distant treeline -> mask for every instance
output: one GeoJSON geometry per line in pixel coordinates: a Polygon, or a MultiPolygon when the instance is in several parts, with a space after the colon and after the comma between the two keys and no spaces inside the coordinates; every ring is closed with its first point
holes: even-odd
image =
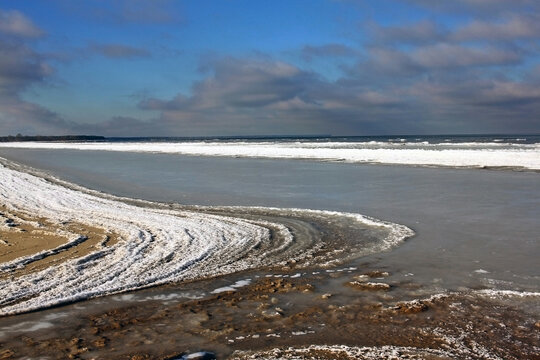
{"type": "Polygon", "coordinates": [[[53,136],[42,136],[38,135],[34,136],[27,136],[19,134],[15,136],[8,136],[0,137],[0,142],[31,141],[88,141],[105,140],[105,137],[101,136],[83,135],[75,135],[53,136]]]}

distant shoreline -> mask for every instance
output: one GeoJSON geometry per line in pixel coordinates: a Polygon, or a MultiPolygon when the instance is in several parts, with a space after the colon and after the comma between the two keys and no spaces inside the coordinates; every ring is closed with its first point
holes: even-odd
{"type": "Polygon", "coordinates": [[[537,142],[539,140],[530,140],[540,137],[540,134],[423,134],[425,135],[415,134],[355,135],[351,136],[324,134],[286,135],[243,135],[221,136],[111,136],[85,135],[53,135],[49,136],[37,135],[28,135],[16,134],[18,135],[0,136],[0,142],[68,142],[73,141],[106,142],[138,142],[201,141],[261,141],[268,140],[301,141],[305,140],[314,141],[392,141],[397,142],[407,140],[414,142],[429,140],[435,140],[439,142],[465,142],[469,141],[492,142],[496,138],[498,139],[494,141],[517,141],[525,143],[537,142]]]}
{"type": "Polygon", "coordinates": [[[8,136],[0,137],[0,142],[13,142],[36,141],[89,141],[106,140],[105,136],[83,135],[75,135],[53,136],[28,136],[18,135],[16,136],[8,136]]]}

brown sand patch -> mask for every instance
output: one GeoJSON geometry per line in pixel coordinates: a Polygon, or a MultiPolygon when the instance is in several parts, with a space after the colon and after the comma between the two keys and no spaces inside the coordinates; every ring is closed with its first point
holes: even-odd
{"type": "Polygon", "coordinates": [[[45,218],[33,217],[22,212],[9,209],[4,205],[0,203],[0,263],[8,262],[23,257],[58,248],[73,239],[80,237],[86,238],[76,245],[28,264],[23,269],[15,269],[8,273],[0,274],[0,279],[9,276],[19,276],[41,270],[47,267],[55,265],[67,260],[84,256],[102,246],[111,246],[119,240],[119,236],[103,229],[73,222],[66,222],[61,224],[55,223],[45,218]]]}

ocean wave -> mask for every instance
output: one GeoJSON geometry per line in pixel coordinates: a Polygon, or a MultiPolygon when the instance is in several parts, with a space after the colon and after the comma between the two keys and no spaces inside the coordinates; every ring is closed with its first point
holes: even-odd
{"type": "MultiPolygon", "coordinates": [[[[254,208],[237,208],[234,216],[226,216],[232,209],[209,208],[190,211],[160,207],[144,207],[126,203],[110,196],[99,196],[93,191],[84,191],[78,186],[67,187],[34,175],[0,164],[0,200],[9,209],[35,217],[45,218],[58,225],[68,222],[77,222],[118,234],[119,240],[111,246],[97,246],[87,255],[66,261],[37,272],[10,277],[11,270],[23,268],[29,262],[37,261],[47,253],[22,257],[2,266],[0,272],[6,275],[0,282],[0,316],[30,311],[65,303],[162,284],[211,277],[266,266],[283,266],[292,261],[321,263],[317,257],[324,245],[321,239],[308,236],[298,236],[303,232],[308,234],[314,231],[304,219],[355,222],[360,228],[377,230],[378,240],[366,244],[360,243],[342,244],[341,251],[328,251],[323,259],[328,263],[352,254],[360,255],[389,249],[413,234],[412,230],[400,225],[381,221],[360,215],[333,212],[254,208]]],[[[85,238],[81,237],[69,240],[65,247],[75,246],[85,238]]],[[[53,253],[63,248],[59,246],[53,253]]]]}
{"type": "Polygon", "coordinates": [[[106,142],[84,143],[52,143],[38,142],[2,143],[0,147],[39,149],[62,149],[160,153],[189,155],[286,159],[303,159],[329,161],[342,161],[354,163],[369,163],[476,168],[520,168],[540,171],[540,144],[469,143],[422,144],[414,143],[388,143],[370,142],[366,143],[346,142],[201,142],[106,142]]]}

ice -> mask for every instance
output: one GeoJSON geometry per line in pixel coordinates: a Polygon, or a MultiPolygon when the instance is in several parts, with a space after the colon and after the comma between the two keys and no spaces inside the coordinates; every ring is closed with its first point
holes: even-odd
{"type": "Polygon", "coordinates": [[[245,280],[240,280],[235,283],[236,284],[231,285],[231,287],[236,288],[238,288],[246,286],[251,284],[251,279],[243,279],[245,280]]]}
{"type": "MultiPolygon", "coordinates": [[[[233,357],[239,359],[271,359],[275,360],[296,359],[319,359],[318,353],[324,352],[328,358],[345,359],[393,359],[397,360],[406,359],[427,359],[470,358],[468,357],[457,357],[454,351],[424,348],[389,346],[371,347],[355,347],[343,345],[311,345],[307,347],[283,347],[266,350],[256,351],[252,351],[238,350],[233,353],[233,357]]],[[[496,357],[486,357],[486,359],[496,359],[496,357]]],[[[466,352],[459,352],[460,356],[463,353],[470,355],[466,352]]]]}
{"type": "Polygon", "coordinates": [[[489,271],[482,269],[481,269],[474,270],[474,273],[483,274],[488,274],[489,272],[489,271]]]}
{"type": "Polygon", "coordinates": [[[55,325],[48,321],[24,321],[26,322],[21,322],[13,325],[0,328],[0,339],[4,337],[9,334],[20,333],[33,332],[53,327],[55,325]]]}
{"type": "Polygon", "coordinates": [[[475,293],[489,297],[493,298],[508,297],[518,297],[522,298],[535,297],[540,297],[540,292],[521,291],[511,290],[506,290],[486,289],[482,289],[484,290],[479,290],[475,293]]]}
{"type": "Polygon", "coordinates": [[[301,159],[341,161],[356,163],[375,163],[432,166],[463,167],[504,167],[540,170],[540,144],[516,144],[500,142],[485,143],[479,142],[434,144],[404,142],[405,139],[398,139],[394,142],[263,142],[143,142],[131,143],[127,142],[67,143],[25,142],[0,143],[0,147],[21,148],[94,150],[129,152],[143,152],[211,156],[301,159]]]}
{"type": "Polygon", "coordinates": [[[216,289],[211,292],[213,294],[217,294],[225,292],[232,292],[236,291],[236,289],[232,287],[228,286],[227,287],[223,287],[219,288],[216,289]]]}
{"type": "Polygon", "coordinates": [[[216,289],[211,292],[213,294],[218,294],[223,292],[236,291],[236,289],[246,286],[251,284],[251,279],[243,279],[245,280],[240,280],[229,286],[221,287],[216,289]]]}
{"type": "MultiPolygon", "coordinates": [[[[259,220],[249,220],[194,211],[166,210],[155,207],[143,207],[128,204],[117,199],[72,186],[65,187],[39,177],[0,165],[0,201],[13,211],[26,214],[31,217],[43,217],[54,223],[61,224],[67,221],[77,222],[118,234],[119,240],[114,245],[101,247],[86,255],[52,266],[40,271],[0,281],[0,315],[14,314],[95,297],[126,292],[167,283],[206,278],[266,266],[280,264],[286,261],[313,257],[320,244],[295,239],[288,228],[282,224],[259,220]]],[[[296,209],[288,209],[288,212],[320,217],[340,217],[366,225],[387,229],[387,235],[369,251],[384,251],[400,243],[414,233],[405,226],[377,220],[358,214],[296,209]]],[[[8,272],[25,267],[30,261],[39,261],[43,254],[17,258],[9,263],[0,264],[1,271],[8,272]]],[[[231,290],[248,284],[250,280],[244,279],[231,286],[231,290]]],[[[65,246],[76,246],[76,239],[68,241],[65,246]]],[[[283,209],[268,208],[264,211],[283,211],[283,209]]],[[[131,294],[119,299],[132,299],[131,294]]]]}
{"type": "Polygon", "coordinates": [[[215,354],[211,352],[201,351],[199,352],[193,353],[185,355],[179,358],[178,360],[207,360],[216,359],[215,354]]]}

